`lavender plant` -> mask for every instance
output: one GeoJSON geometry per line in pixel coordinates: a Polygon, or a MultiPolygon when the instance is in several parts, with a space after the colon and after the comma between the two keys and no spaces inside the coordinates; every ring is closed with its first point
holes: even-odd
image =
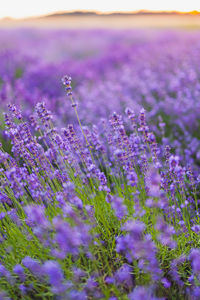
{"type": "Polygon", "coordinates": [[[67,93],[65,101],[70,101],[77,119],[76,123],[67,125],[62,129],[55,127],[52,114],[43,102],[37,104],[30,123],[15,104],[9,104],[4,116],[6,127],[5,135],[12,145],[10,152],[1,145],[0,151],[1,175],[0,196],[0,281],[1,299],[132,299],[200,299],[199,239],[200,224],[199,215],[199,179],[196,175],[196,166],[184,165],[180,157],[171,152],[171,145],[161,140],[159,144],[147,121],[145,109],[141,109],[138,116],[131,107],[126,109],[124,118],[116,112],[112,113],[108,120],[103,119],[99,128],[95,125],[87,126],[80,121],[78,108],[72,94],[71,78],[65,75],[63,82],[67,93]],[[126,119],[131,123],[127,127],[126,119]]]}

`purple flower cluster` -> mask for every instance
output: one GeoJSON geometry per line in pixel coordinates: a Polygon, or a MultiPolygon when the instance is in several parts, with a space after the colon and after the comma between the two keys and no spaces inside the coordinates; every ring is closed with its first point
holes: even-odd
{"type": "Polygon", "coordinates": [[[144,235],[145,226],[142,222],[136,221],[132,221],[128,220],[123,226],[123,228],[127,233],[126,235],[118,238],[117,241],[117,246],[116,248],[117,252],[124,254],[126,258],[130,263],[135,260],[137,260],[139,269],[144,272],[151,272],[151,276],[153,280],[157,280],[160,278],[161,272],[156,256],[156,247],[154,243],[149,235],[144,235]]]}

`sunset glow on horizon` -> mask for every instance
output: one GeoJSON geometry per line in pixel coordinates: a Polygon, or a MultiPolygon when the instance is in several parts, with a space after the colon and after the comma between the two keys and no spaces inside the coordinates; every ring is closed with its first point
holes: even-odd
{"type": "Polygon", "coordinates": [[[31,1],[21,0],[15,1],[11,0],[3,1],[5,0],[0,0],[0,18],[10,17],[15,18],[23,18],[44,15],[53,13],[57,12],[68,11],[75,11],[79,10],[88,11],[86,10],[106,13],[113,12],[126,12],[143,10],[158,11],[170,11],[187,12],[196,10],[199,11],[200,9],[200,0],[191,0],[187,3],[177,0],[168,0],[166,4],[166,2],[161,2],[157,0],[140,0],[139,3],[135,1],[125,0],[122,2],[117,3],[113,1],[108,1],[104,0],[98,1],[87,0],[83,1],[77,0],[70,1],[62,0],[39,0],[31,1]]]}

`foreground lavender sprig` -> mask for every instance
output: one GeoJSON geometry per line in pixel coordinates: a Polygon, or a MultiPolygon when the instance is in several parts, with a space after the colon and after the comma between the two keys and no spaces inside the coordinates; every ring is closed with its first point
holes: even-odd
{"type": "Polygon", "coordinates": [[[87,147],[90,147],[90,144],[89,144],[86,136],[82,127],[82,125],[79,117],[78,112],[76,107],[77,105],[74,101],[72,94],[71,80],[72,80],[70,76],[65,75],[62,79],[62,82],[65,87],[65,88],[67,92],[67,97],[68,95],[72,103],[72,107],[73,107],[79,124],[81,130],[86,142],[87,147]]]}

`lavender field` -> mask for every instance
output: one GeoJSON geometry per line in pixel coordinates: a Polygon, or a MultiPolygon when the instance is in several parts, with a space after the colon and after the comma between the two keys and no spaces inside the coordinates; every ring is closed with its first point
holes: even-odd
{"type": "Polygon", "coordinates": [[[95,299],[124,300],[179,299],[200,300],[200,86],[200,31],[177,30],[67,30],[25,29],[0,29],[0,225],[0,299],[61,299],[74,300],[95,299]]]}

